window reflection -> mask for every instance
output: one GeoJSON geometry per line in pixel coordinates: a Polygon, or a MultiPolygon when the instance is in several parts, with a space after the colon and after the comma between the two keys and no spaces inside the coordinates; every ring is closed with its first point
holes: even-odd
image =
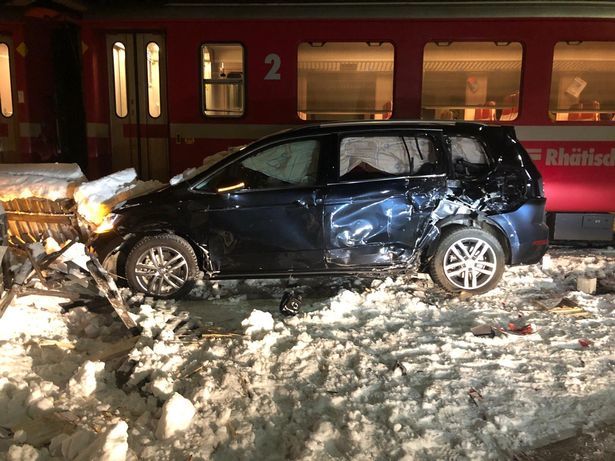
{"type": "Polygon", "coordinates": [[[4,117],[9,117],[13,115],[12,87],[11,84],[11,73],[9,51],[8,45],[4,43],[0,43],[0,106],[1,112],[4,117]]]}
{"type": "Polygon", "coordinates": [[[342,43],[312,42],[299,44],[298,53],[298,91],[297,109],[299,118],[306,120],[388,119],[392,116],[394,49],[391,43],[370,42],[342,43]]]}
{"type": "Polygon", "coordinates": [[[114,81],[115,103],[115,109],[117,117],[124,117],[128,114],[127,93],[126,66],[126,49],[124,44],[120,42],[115,42],[113,46],[113,63],[114,81]]]}
{"type": "Polygon", "coordinates": [[[424,51],[422,95],[422,119],[454,119],[484,121],[513,121],[518,117],[519,98],[522,58],[522,48],[520,43],[512,42],[431,42],[426,45],[424,51]]]}

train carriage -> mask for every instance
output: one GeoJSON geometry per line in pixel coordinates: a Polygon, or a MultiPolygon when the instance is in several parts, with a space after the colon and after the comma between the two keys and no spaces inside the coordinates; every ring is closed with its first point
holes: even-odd
{"type": "Polygon", "coordinates": [[[411,2],[341,2],[329,5],[294,2],[221,4],[133,2],[115,8],[103,2],[86,10],[79,19],[83,101],[86,117],[87,167],[91,177],[134,166],[142,178],[167,179],[187,168],[199,165],[206,156],[284,128],[326,120],[453,119],[515,126],[518,136],[542,173],[556,239],[612,240],[615,205],[615,8],[615,2],[590,3],[578,1],[554,2],[539,5],[522,2],[411,2]]]}

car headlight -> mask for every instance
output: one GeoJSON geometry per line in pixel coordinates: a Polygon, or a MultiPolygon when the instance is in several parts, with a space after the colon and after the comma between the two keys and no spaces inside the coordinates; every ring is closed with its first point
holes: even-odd
{"type": "Polygon", "coordinates": [[[103,220],[94,231],[96,234],[100,234],[105,233],[111,231],[114,227],[115,223],[119,217],[119,215],[114,213],[108,213],[103,220]]]}

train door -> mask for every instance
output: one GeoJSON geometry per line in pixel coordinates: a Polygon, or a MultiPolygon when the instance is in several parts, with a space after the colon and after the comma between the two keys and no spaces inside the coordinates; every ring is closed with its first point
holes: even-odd
{"type": "Polygon", "coordinates": [[[169,170],[168,149],[168,119],[166,97],[166,49],[163,35],[146,33],[121,33],[107,35],[107,42],[110,98],[110,127],[112,158],[112,167],[114,171],[134,167],[141,179],[151,179],[168,180],[169,170]]]}
{"type": "Polygon", "coordinates": [[[14,98],[15,90],[14,62],[12,54],[13,50],[13,46],[11,38],[7,36],[0,35],[0,162],[5,163],[19,162],[17,146],[18,132],[18,126],[17,117],[15,111],[16,102],[14,98]]]}

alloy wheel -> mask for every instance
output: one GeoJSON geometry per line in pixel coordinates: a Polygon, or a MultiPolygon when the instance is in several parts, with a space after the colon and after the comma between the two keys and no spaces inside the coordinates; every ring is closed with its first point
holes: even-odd
{"type": "Polygon", "coordinates": [[[497,270],[497,262],[495,253],[491,245],[484,240],[476,237],[459,239],[450,246],[446,252],[444,258],[444,274],[451,283],[457,287],[466,290],[475,290],[484,286],[493,278],[497,270]]]}
{"type": "Polygon", "coordinates": [[[181,289],[188,280],[189,270],[187,262],[184,256],[176,250],[168,246],[161,246],[151,247],[139,257],[136,263],[135,270],[135,277],[142,290],[157,296],[171,294],[181,289]]]}

